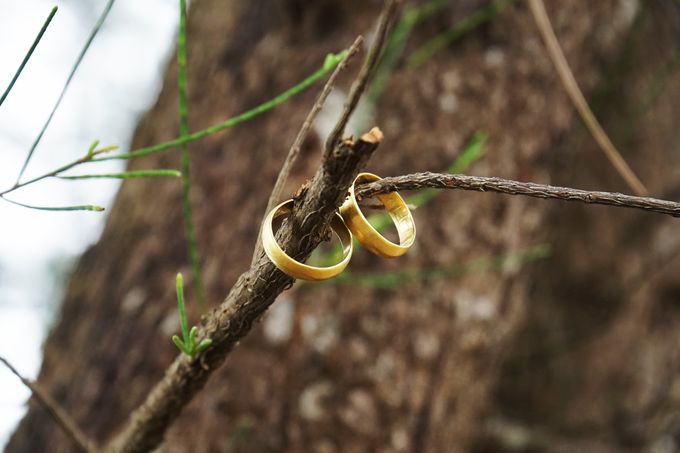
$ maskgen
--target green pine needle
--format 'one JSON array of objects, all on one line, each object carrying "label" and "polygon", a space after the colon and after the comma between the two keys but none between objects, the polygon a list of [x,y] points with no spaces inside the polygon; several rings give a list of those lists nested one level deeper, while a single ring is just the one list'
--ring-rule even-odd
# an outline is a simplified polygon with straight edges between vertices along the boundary
[{"label": "green pine needle", "polygon": [[27,64],[37,46],[51,22],[58,9],[58,6],[54,6],[48,16],[39,32],[16,72],[0,99],[0,106],[4,102],[10,92],[15,84],[24,68]]},{"label": "green pine needle", "polygon": [[100,212],[106,210],[102,207],[97,205],[81,205],[58,207],[52,207],[38,206],[30,205],[11,200],[5,197],[0,197],[2,199],[12,204],[26,208],[30,209],[46,211],[89,211]]},{"label": "green pine needle", "polygon": [[98,139],[91,144],[86,155],[89,156],[93,156],[96,149],[100,142]]},{"label": "green pine needle", "polygon": [[97,149],[100,142],[97,138],[90,146],[86,154],[87,160],[91,160],[91,158],[97,155],[115,150],[120,147],[117,145],[108,145],[102,148]]},{"label": "green pine needle", "polygon": [[[207,128],[190,134],[185,137],[180,137],[170,141],[148,147],[138,149],[128,153],[96,158],[92,161],[98,161],[118,159],[127,159],[144,156],[151,154],[160,152],[194,141],[201,139],[250,120],[259,115],[264,113],[285,102],[289,99],[305,90],[331,71],[342,61],[346,58],[347,52],[342,52],[333,58],[326,57],[325,63],[322,67],[298,84],[287,90],[275,97],[243,113]],[[329,67],[330,62],[335,65]]]},{"label": "green pine needle", "polygon": [[196,326],[192,326],[192,327],[189,333],[189,344],[192,345],[196,344],[196,337],[198,332],[198,328]]},{"label": "green pine needle", "polygon": [[[473,136],[465,148],[456,159],[453,164],[446,169],[446,173],[455,174],[464,173],[467,169],[484,155],[485,150],[484,146],[486,142],[487,136],[484,132],[477,131]],[[418,207],[423,206],[440,194],[442,190],[431,188],[426,188],[418,193],[406,198],[406,203]],[[375,220],[384,224],[383,228],[389,225],[390,220],[388,214],[383,214],[381,220],[369,218],[369,222]]]},{"label": "green pine needle", "polygon": [[447,4],[447,0],[433,0],[417,6],[409,5],[404,8],[399,20],[391,33],[380,63],[367,94],[368,101],[373,105],[377,104],[389,81],[394,71],[399,64],[403,54],[409,37],[413,29],[423,20],[435,13]]},{"label": "green pine needle", "polygon": [[412,281],[423,280],[435,280],[445,278],[457,278],[465,275],[490,271],[497,271],[512,263],[522,265],[548,258],[552,252],[549,244],[539,244],[510,254],[474,260],[467,263],[420,268],[389,272],[375,272],[355,274],[346,271],[334,279],[325,281],[319,284],[334,284],[382,289],[392,289]]},{"label": "green pine needle", "polygon": [[108,145],[104,147],[97,149],[92,152],[91,156],[95,156],[101,154],[110,152],[115,150],[119,148],[119,146],[117,145]]},{"label": "green pine needle", "polygon": [[332,70],[346,58],[348,54],[348,50],[344,50],[337,54],[331,53],[327,54],[324,61],[323,69],[328,71]]},{"label": "green pine needle", "polygon": [[100,16],[94,26],[85,44],[72,67],[70,72],[57,100],[43,126],[28,152],[17,179],[18,184],[25,171],[35,151],[52,119],[62,100],[73,78],[85,55],[107,17],[115,1],[116,0],[108,0]]},{"label": "green pine needle", "polygon": [[150,177],[180,177],[183,175],[180,171],[172,169],[157,169],[153,170],[146,170],[130,171],[118,173],[98,174],[77,175],[69,176],[54,176],[60,179],[69,180],[95,179],[100,178],[127,179]]},{"label": "green pine needle", "polygon": [[173,343],[177,346],[180,351],[190,356],[191,356],[191,351],[186,347],[184,343],[177,335],[173,335],[172,338]]},{"label": "green pine needle", "polygon": [[437,35],[410,54],[407,60],[407,65],[412,68],[416,68],[428,60],[435,54],[478,27],[488,22],[495,16],[500,13],[510,4],[517,0],[495,0],[487,5],[476,10],[456,23],[447,30]]},{"label": "green pine needle", "polygon": [[208,338],[203,338],[200,342],[197,347],[196,350],[197,353],[201,353],[203,352],[212,345],[212,340]]},{"label": "green pine needle", "polygon": [[184,299],[183,278],[182,274],[178,273],[176,277],[176,288],[177,300],[179,311],[181,331],[185,342],[189,339],[189,332]]},{"label": "green pine needle", "polygon": [[[190,194],[191,181],[190,174],[190,158],[188,142],[181,144],[181,181],[183,214],[188,252],[198,306],[201,313],[206,311],[206,305],[201,268],[201,262],[193,216],[193,209]],[[189,135],[188,116],[187,83],[186,31],[186,0],[179,0],[180,18],[177,49],[179,104],[179,128],[180,138],[185,138]]]}]

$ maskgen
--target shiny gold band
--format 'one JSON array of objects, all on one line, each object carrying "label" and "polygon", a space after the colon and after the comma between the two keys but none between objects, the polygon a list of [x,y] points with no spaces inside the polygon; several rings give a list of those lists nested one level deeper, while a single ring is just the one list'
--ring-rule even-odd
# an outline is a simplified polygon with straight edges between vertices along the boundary
[{"label": "shiny gold band", "polygon": [[399,244],[393,243],[380,234],[366,219],[358,206],[354,191],[355,184],[380,180],[379,176],[369,173],[361,173],[356,178],[349,191],[349,195],[340,209],[340,213],[347,226],[361,244],[372,252],[380,256],[389,258],[401,256],[411,247],[414,242],[416,234],[415,224],[410,211],[401,196],[395,192],[377,195],[378,200],[385,206],[397,229],[400,242]]},{"label": "shiny gold band", "polygon": [[274,228],[283,218],[290,213],[293,205],[292,199],[282,203],[273,209],[267,216],[263,224],[262,237],[263,247],[267,256],[277,268],[293,278],[314,281],[324,280],[336,276],[345,269],[351,257],[353,248],[352,235],[340,216],[336,212],[331,221],[330,226],[341,241],[343,248],[343,260],[331,267],[315,267],[298,262],[286,254],[276,242]]}]

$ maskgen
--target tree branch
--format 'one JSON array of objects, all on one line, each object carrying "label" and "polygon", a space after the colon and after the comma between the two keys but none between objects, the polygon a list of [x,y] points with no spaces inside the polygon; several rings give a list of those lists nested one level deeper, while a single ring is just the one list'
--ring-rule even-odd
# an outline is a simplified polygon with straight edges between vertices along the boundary
[{"label": "tree branch", "polygon": [[58,403],[36,383],[22,376],[6,358],[0,356],[0,361],[17,377],[18,377],[25,386],[30,389],[34,397],[73,441],[79,446],[81,450],[88,452],[93,452],[98,451],[95,443],[88,438],[80,429],[76,423]]},{"label": "tree branch", "polygon": [[359,185],[356,189],[357,198],[367,198],[377,194],[403,190],[413,190],[425,188],[456,189],[479,191],[489,191],[513,195],[520,195],[541,198],[546,198],[587,203],[639,209],[680,218],[680,203],[647,197],[630,196],[625,194],[596,191],[591,191],[532,183],[521,182],[494,177],[485,177],[424,172],[395,177],[388,177],[372,183]]},{"label": "tree branch", "polygon": [[[107,444],[105,452],[144,452],[152,450],[161,443],[165,432],[184,407],[205,384],[208,378],[224,361],[236,343],[250,331],[252,325],[267,309],[280,293],[292,286],[294,279],[279,271],[262,252],[249,269],[240,276],[222,304],[214,309],[206,318],[198,336],[210,338],[213,346],[193,360],[181,353],[166,371],[164,376],[152,389],[143,404],[132,413],[122,431]],[[356,141],[349,139],[334,142],[331,148],[326,147],[321,165],[310,182],[304,185],[295,197],[292,213],[282,224],[276,235],[277,241],[289,255],[300,261],[305,260],[318,245],[329,236],[328,222],[344,200],[349,187],[358,173],[364,166],[383,138],[382,132],[376,127]],[[375,63],[371,55],[380,55],[385,39],[376,39],[353,87],[350,99],[358,98],[362,95]],[[378,27],[381,34],[386,34],[396,12],[397,0],[387,0]],[[342,131],[353,108],[346,107],[333,131]]]},{"label": "tree branch", "polygon": [[[111,441],[106,450],[113,452],[145,452],[154,449],[161,441],[166,430],[182,409],[205,384],[208,378],[224,361],[235,344],[250,331],[251,326],[266,310],[280,293],[292,286],[294,279],[281,272],[262,254],[253,266],[240,276],[223,303],[209,314],[198,336],[210,338],[214,345],[193,361],[184,354],[180,354],[166,371],[165,376],[154,387],[143,404],[132,413],[123,431]],[[283,224],[277,234],[277,241],[288,254],[300,260],[304,260],[327,235],[327,226],[331,217],[343,200],[352,181],[377,147],[382,137],[381,131],[375,129],[357,141],[344,140],[318,170],[308,187],[295,201],[293,214]]]}]

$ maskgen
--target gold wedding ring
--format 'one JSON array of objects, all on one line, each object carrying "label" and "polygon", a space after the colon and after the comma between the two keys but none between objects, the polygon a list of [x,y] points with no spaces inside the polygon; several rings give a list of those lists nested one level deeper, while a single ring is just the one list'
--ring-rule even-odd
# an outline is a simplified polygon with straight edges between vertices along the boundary
[{"label": "gold wedding ring", "polygon": [[399,239],[399,244],[393,243],[380,234],[367,220],[359,208],[355,195],[354,188],[356,184],[377,181],[381,179],[378,175],[368,173],[360,173],[350,188],[348,197],[340,209],[340,213],[347,226],[361,244],[370,251],[382,257],[391,258],[401,256],[413,245],[416,234],[415,224],[410,211],[399,193],[393,192],[376,196],[385,207],[397,228]]},{"label": "gold wedding ring", "polygon": [[335,213],[330,223],[331,228],[340,240],[343,247],[343,259],[338,263],[329,267],[315,267],[298,262],[286,254],[275,240],[275,228],[277,229],[284,217],[290,214],[294,201],[291,199],[282,203],[270,211],[263,224],[262,239],[263,247],[267,256],[278,269],[293,278],[314,281],[318,281],[328,279],[337,275],[344,270],[351,258],[353,247],[351,233],[340,215]]}]

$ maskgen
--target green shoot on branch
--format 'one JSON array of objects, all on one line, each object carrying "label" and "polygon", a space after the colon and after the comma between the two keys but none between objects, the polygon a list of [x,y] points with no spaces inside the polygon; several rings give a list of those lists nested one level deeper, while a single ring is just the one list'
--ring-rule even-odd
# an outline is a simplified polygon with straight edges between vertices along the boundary
[{"label": "green shoot on branch", "polygon": [[212,340],[208,338],[203,338],[197,345],[196,340],[198,329],[195,325],[189,330],[184,299],[183,275],[179,272],[176,277],[176,289],[179,313],[181,331],[183,339],[180,339],[177,335],[173,335],[172,340],[179,350],[194,360],[196,355],[201,353],[212,345]]},{"label": "green shoot on branch", "polygon": [[120,147],[117,145],[108,145],[102,148],[97,148],[100,142],[97,138],[90,146],[86,155],[86,161],[89,161],[93,157],[97,155],[112,151],[117,149]]}]

